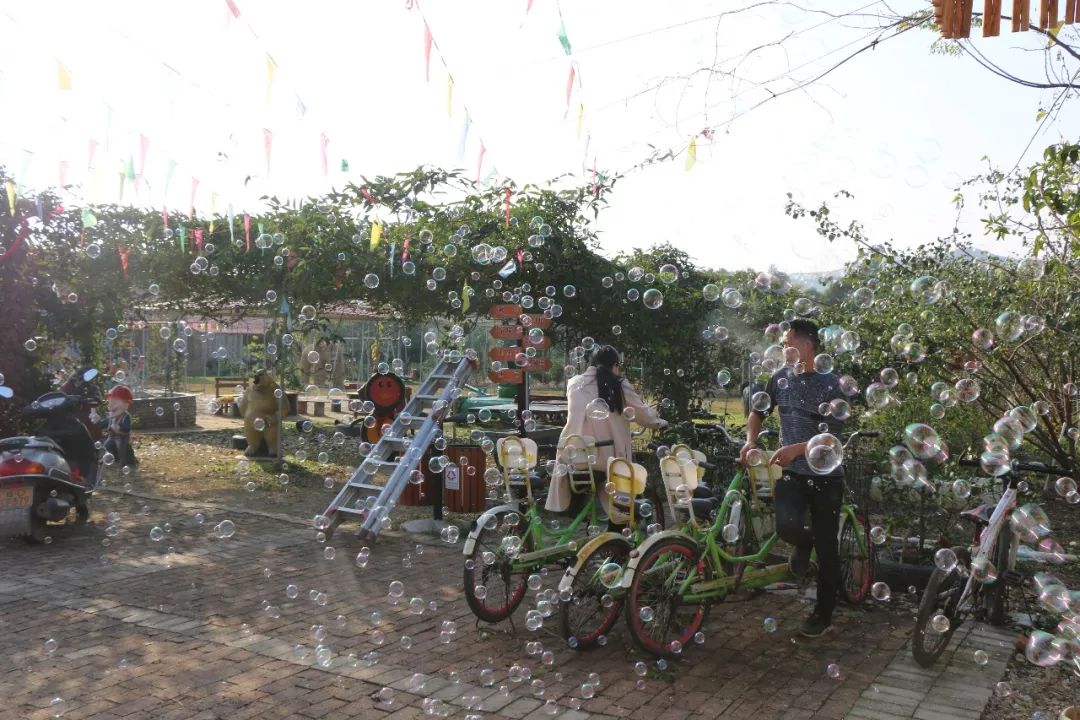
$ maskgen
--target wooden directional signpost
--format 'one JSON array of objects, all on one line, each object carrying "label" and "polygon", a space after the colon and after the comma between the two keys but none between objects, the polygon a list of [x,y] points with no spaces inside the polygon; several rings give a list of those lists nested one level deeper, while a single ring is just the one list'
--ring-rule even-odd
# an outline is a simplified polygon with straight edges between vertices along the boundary
[{"label": "wooden directional signpost", "polygon": [[[506,341],[505,345],[492,347],[488,353],[490,360],[506,363],[507,368],[488,372],[489,380],[504,386],[516,386],[517,413],[519,430],[524,435],[524,422],[521,414],[529,407],[529,374],[535,372],[545,372],[551,369],[551,359],[536,353],[552,348],[551,337],[529,337],[528,330],[532,328],[548,329],[552,319],[541,314],[526,314],[520,305],[498,304],[490,308],[488,315],[499,323],[492,327],[490,333],[494,340]],[[534,350],[530,357],[529,348]]]}]

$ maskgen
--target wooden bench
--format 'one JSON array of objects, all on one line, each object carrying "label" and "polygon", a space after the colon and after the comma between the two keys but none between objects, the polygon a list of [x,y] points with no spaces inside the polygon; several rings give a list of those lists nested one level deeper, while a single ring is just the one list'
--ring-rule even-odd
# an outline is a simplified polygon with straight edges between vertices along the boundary
[{"label": "wooden bench", "polygon": [[326,401],[320,400],[300,399],[298,402],[298,411],[300,415],[311,415],[317,417],[325,417]]},{"label": "wooden bench", "polygon": [[230,391],[226,394],[234,394],[236,384],[246,388],[247,377],[219,377],[214,379],[215,387],[215,398],[220,397],[223,389]]}]

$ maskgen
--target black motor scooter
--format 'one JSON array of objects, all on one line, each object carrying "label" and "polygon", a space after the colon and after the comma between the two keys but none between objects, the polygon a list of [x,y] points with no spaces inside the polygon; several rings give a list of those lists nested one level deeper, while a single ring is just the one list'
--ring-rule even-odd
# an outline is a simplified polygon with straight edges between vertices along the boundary
[{"label": "black motor scooter", "polygon": [[79,389],[80,395],[57,391],[44,394],[23,410],[20,416],[39,418],[43,420],[35,435],[0,439],[0,537],[21,536],[34,543],[45,542],[49,534],[48,523],[84,523],[89,517],[88,500],[99,479],[101,468],[98,448],[82,418],[88,416],[88,409],[101,403],[100,391],[90,382],[99,375],[96,369],[81,370],[62,387],[69,389]]}]

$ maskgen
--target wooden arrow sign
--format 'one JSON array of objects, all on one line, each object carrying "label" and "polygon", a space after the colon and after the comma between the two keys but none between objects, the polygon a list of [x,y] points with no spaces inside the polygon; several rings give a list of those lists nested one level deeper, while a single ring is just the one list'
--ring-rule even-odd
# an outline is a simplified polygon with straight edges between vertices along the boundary
[{"label": "wooden arrow sign", "polygon": [[504,369],[504,370],[489,372],[488,377],[493,383],[502,384],[522,383],[524,379],[524,374],[522,370],[518,369]]},{"label": "wooden arrow sign", "polygon": [[552,339],[548,336],[543,336],[536,338],[525,336],[523,342],[525,346],[540,349],[549,349],[552,344]]},{"label": "wooden arrow sign", "polygon": [[522,314],[523,308],[519,305],[501,304],[491,305],[489,312],[489,316],[494,319],[515,319]]},{"label": "wooden arrow sign", "polygon": [[551,323],[551,319],[542,314],[528,314],[527,316],[531,322],[525,326],[530,327],[535,327],[545,329],[549,327]]},{"label": "wooden arrow sign", "polygon": [[527,360],[526,364],[521,368],[530,372],[545,372],[551,369],[551,360],[547,357],[534,357]]},{"label": "wooden arrow sign", "polygon": [[513,361],[517,354],[524,352],[524,348],[517,346],[510,346],[508,347],[494,347],[489,349],[488,352],[490,359],[500,361]]},{"label": "wooden arrow sign", "polygon": [[496,339],[511,340],[516,340],[522,338],[525,333],[525,328],[519,325],[495,325],[490,330],[491,336]]}]

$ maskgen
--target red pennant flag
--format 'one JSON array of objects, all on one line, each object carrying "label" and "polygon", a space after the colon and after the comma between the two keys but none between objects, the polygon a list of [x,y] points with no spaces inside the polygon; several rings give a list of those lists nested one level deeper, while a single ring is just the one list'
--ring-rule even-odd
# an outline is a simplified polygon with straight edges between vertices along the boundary
[{"label": "red pennant flag", "polygon": [[234,17],[239,19],[240,13],[239,9],[233,0],[225,0],[229,10]]},{"label": "red pennant flag", "polygon": [[28,236],[29,232],[29,227],[27,222],[24,218],[20,224],[15,241],[3,254],[0,254],[0,262],[4,262],[18,250]]},{"label": "red pennant flag", "polygon": [[328,175],[328,163],[327,152],[329,141],[329,139],[325,133],[320,134],[321,156],[321,164],[324,177]]},{"label": "red pennant flag", "polygon": [[570,104],[570,100],[576,75],[576,71],[575,67],[571,62],[571,64],[566,87],[566,109],[564,113],[564,120],[568,115]]},{"label": "red pennant flag", "polygon": [[244,222],[246,245],[246,252],[250,252],[251,245],[251,241],[250,237],[251,233],[251,219],[249,215],[245,213],[244,218]]},{"label": "red pennant flag", "polygon": [[527,4],[526,13],[527,14],[530,12],[533,5],[534,0],[527,0]]},{"label": "red pennant flag", "polygon": [[267,173],[269,176],[271,164],[271,153],[273,137],[272,131],[264,128],[263,132],[264,134],[264,143]]},{"label": "red pennant flag", "polygon": [[505,191],[504,205],[505,225],[508,229],[510,227],[511,213],[511,188],[506,186]]},{"label": "red pennant flag", "polygon": [[480,180],[481,170],[485,154],[486,154],[486,148],[483,142],[481,142],[480,151],[479,150],[476,180],[477,184]]},{"label": "red pennant flag", "polygon": [[360,188],[360,190],[363,197],[373,206],[376,204],[375,200],[366,186]]},{"label": "red pennant flag", "polygon": [[118,249],[122,271],[125,277],[128,275],[128,268],[130,251],[122,245],[118,245]]},{"label": "red pennant flag", "polygon": [[425,67],[425,78],[428,83],[430,80],[430,60],[433,41],[433,37],[429,27],[425,20],[424,25],[424,45]]},{"label": "red pennant flag", "polygon": [[192,179],[191,193],[189,207],[189,221],[193,220],[195,210],[194,205],[197,189],[199,184],[199,180],[193,177]]},{"label": "red pennant flag", "polygon": [[525,254],[523,249],[519,249],[516,253],[516,258],[519,266],[523,265],[524,261],[524,256]]},{"label": "red pennant flag", "polygon": [[410,237],[405,237],[403,245],[403,249],[401,259],[403,263],[409,260],[409,255]]},{"label": "red pennant flag", "polygon": [[167,230],[169,229],[169,219],[168,215],[167,206],[163,207],[162,216],[164,229]]},{"label": "red pennant flag", "polygon": [[202,252],[203,247],[204,231],[201,229],[195,229],[193,232],[194,236],[195,244],[199,252]]}]

